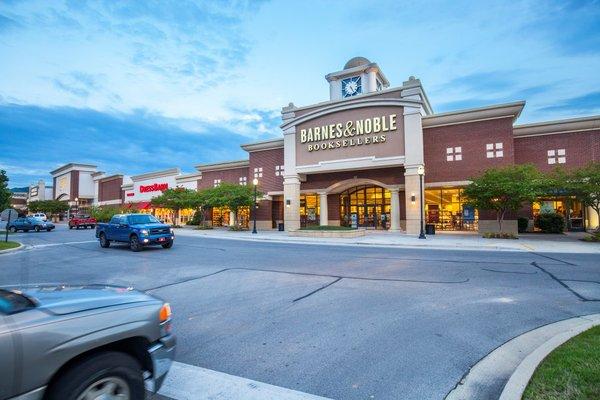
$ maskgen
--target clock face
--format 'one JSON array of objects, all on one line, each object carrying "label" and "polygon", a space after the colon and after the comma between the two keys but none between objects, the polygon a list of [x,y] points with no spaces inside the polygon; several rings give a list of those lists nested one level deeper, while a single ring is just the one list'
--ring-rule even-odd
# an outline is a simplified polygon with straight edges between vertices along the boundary
[{"label": "clock face", "polygon": [[342,93],[343,97],[350,97],[355,95],[361,93],[361,77],[353,77],[342,80]]}]

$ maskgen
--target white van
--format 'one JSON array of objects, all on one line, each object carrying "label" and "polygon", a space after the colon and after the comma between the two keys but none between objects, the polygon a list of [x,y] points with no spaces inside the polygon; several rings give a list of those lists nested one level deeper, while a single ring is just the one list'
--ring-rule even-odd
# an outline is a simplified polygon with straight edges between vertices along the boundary
[{"label": "white van", "polygon": [[31,215],[32,217],[42,219],[40,220],[47,221],[47,217],[46,214],[42,213],[33,213],[35,214]]}]

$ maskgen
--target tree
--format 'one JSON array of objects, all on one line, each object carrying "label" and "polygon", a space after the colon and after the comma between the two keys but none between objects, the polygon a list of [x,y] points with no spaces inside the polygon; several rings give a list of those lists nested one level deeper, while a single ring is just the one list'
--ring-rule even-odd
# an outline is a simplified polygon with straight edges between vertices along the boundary
[{"label": "tree", "polygon": [[28,210],[35,213],[40,212],[46,213],[51,215],[58,214],[65,212],[69,209],[69,205],[65,202],[57,200],[43,200],[39,201],[32,201],[28,203]]},{"label": "tree", "polygon": [[[215,187],[202,190],[200,194],[207,206],[216,207],[228,207],[234,214],[235,224],[238,225],[238,213],[240,208],[245,207],[252,206],[254,202],[254,189],[252,186],[248,186],[224,182]],[[257,192],[258,197],[262,196],[262,194]]]},{"label": "tree", "polygon": [[569,190],[585,206],[591,207],[600,216],[600,163],[597,162],[588,164],[587,166],[576,170],[571,173],[569,177]]},{"label": "tree", "polygon": [[480,210],[495,210],[500,232],[502,232],[504,218],[507,212],[519,210],[524,203],[534,201],[543,191],[543,175],[532,165],[516,165],[489,169],[478,177],[472,178],[472,182],[464,189],[463,193],[467,199],[468,204]]},{"label": "tree", "polygon": [[5,170],[0,170],[0,211],[4,210],[10,207],[10,201],[12,194],[8,187],[8,183],[9,179],[7,175]]},{"label": "tree", "polygon": [[167,189],[160,195],[153,198],[152,197],[151,204],[156,207],[162,207],[170,209],[174,212],[174,222],[177,223],[179,219],[179,214],[182,209],[197,208],[199,204],[198,194],[195,190],[177,187],[179,188]]}]

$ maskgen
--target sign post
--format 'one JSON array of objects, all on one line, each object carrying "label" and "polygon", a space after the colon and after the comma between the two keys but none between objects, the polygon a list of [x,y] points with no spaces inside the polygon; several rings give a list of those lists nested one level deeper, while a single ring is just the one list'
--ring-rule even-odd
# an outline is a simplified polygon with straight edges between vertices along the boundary
[{"label": "sign post", "polygon": [[5,242],[9,241],[8,240],[8,233],[11,220],[12,221],[18,217],[18,213],[13,209],[5,209],[0,215],[0,220],[6,220],[5,233]]}]

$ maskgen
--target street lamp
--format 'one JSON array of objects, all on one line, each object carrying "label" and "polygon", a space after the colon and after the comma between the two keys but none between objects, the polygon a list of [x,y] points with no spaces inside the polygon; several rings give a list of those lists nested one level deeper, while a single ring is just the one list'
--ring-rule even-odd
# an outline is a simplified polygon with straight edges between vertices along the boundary
[{"label": "street lamp", "polygon": [[254,194],[253,213],[253,227],[252,234],[256,234],[257,233],[256,224],[257,202],[257,191],[258,179],[254,177],[253,181],[254,189]]},{"label": "street lamp", "polygon": [[423,166],[419,166],[417,170],[418,176],[419,174],[420,188],[420,201],[419,205],[420,209],[420,232],[419,239],[426,239],[426,237],[424,231],[424,215],[423,192],[423,184],[424,168]]}]

